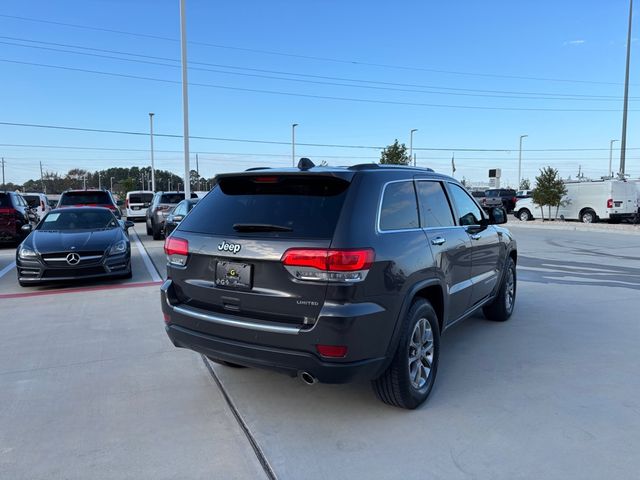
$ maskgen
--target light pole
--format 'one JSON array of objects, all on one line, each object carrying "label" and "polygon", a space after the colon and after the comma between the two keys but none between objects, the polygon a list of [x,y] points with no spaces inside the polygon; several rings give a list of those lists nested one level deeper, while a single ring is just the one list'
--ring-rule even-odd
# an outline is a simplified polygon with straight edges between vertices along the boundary
[{"label": "light pole", "polygon": [[299,125],[297,123],[293,123],[292,126],[292,166],[295,167],[295,127]]},{"label": "light pole", "polygon": [[606,175],[613,177],[612,164],[612,151],[614,142],[618,142],[620,140],[611,140],[610,143],[610,148],[609,163],[608,174]]},{"label": "light pole", "polygon": [[623,116],[620,159],[620,174],[624,179],[626,158],[626,147],[627,125],[628,103],[629,78],[630,70],[630,58],[632,27],[632,12],[633,0],[630,0],[628,31],[626,59],[626,67],[625,80],[624,95]]},{"label": "light pole", "polygon": [[522,143],[523,139],[528,137],[528,135],[522,135],[520,136],[519,145],[519,151],[518,172],[518,189],[520,188],[521,180],[521,171],[522,151]]},{"label": "light pole", "polygon": [[181,39],[182,81],[183,116],[184,157],[184,190],[186,199],[191,198],[190,191],[190,178],[189,155],[189,141],[188,88],[187,65],[187,50],[186,27],[186,12],[185,4],[186,0],[180,0]]},{"label": "light pole", "polygon": [[110,177],[110,191],[113,192],[113,183],[114,177]]},{"label": "light pole", "polygon": [[414,161],[414,168],[416,165],[416,161],[413,155],[413,136],[414,132],[418,131],[418,129],[411,129],[410,132],[410,150],[409,155],[410,161],[413,157]]},{"label": "light pole", "polygon": [[151,167],[151,186],[153,193],[156,190],[155,185],[155,179],[154,156],[154,148],[153,125],[153,119],[154,113],[149,112],[150,128],[150,145]]}]

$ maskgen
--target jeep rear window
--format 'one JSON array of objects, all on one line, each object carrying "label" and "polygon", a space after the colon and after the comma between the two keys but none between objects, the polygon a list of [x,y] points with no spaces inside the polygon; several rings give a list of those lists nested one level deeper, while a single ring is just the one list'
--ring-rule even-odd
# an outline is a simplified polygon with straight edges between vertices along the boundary
[{"label": "jeep rear window", "polygon": [[110,197],[105,191],[84,191],[80,192],[67,192],[63,194],[60,200],[60,205],[65,205],[67,206],[72,205],[111,204],[112,202]]},{"label": "jeep rear window", "polygon": [[[280,175],[278,176],[243,176],[222,178],[210,193],[198,203],[180,225],[178,230],[215,235],[237,235],[297,238],[316,238],[325,239],[332,238],[350,182],[338,178],[326,176]],[[238,232],[233,225],[273,225],[290,229],[290,231],[272,231]]]},{"label": "jeep rear window", "polygon": [[153,197],[153,193],[143,193],[141,194],[130,194],[129,197],[129,203],[150,203]]},{"label": "jeep rear window", "polygon": [[[184,193],[165,193],[160,195],[159,203],[164,204],[177,204],[185,198]],[[195,193],[191,193],[191,198],[198,198]]]},{"label": "jeep rear window", "polygon": [[13,208],[13,205],[9,194],[5,193],[0,193],[0,207],[5,208]]}]

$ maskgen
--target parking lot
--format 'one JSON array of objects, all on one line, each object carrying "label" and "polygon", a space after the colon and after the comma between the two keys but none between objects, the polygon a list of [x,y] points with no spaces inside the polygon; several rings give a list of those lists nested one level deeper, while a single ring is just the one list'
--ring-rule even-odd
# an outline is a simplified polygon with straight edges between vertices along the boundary
[{"label": "parking lot", "polygon": [[459,479],[472,478],[633,478],[640,467],[640,377],[637,372],[640,361],[640,259],[638,235],[511,226],[519,248],[517,303],[513,318],[504,324],[488,322],[478,315],[448,330],[442,340],[442,356],[435,388],[426,404],[414,412],[393,408],[378,402],[368,384],[306,386],[298,380],[266,371],[224,367],[206,362],[195,352],[173,348],[164,332],[158,289],[164,270],[163,245],[144,234],[144,224],[137,224],[132,235],[133,279],[65,286],[20,288],[15,277],[14,248],[0,248],[0,309],[4,331],[0,346],[0,479],[58,478],[278,478],[282,479],[345,478]]}]

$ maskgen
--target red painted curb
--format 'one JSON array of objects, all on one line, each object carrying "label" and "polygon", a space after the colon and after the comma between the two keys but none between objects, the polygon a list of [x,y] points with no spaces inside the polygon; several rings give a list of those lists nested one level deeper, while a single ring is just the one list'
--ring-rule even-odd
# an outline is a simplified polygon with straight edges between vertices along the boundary
[{"label": "red painted curb", "polygon": [[0,294],[0,299],[5,299],[29,297],[51,295],[77,293],[96,291],[122,289],[162,285],[163,281],[151,282],[139,282],[115,285],[109,285],[90,287],[73,288],[61,290],[61,289],[44,291],[26,292],[20,293]]}]

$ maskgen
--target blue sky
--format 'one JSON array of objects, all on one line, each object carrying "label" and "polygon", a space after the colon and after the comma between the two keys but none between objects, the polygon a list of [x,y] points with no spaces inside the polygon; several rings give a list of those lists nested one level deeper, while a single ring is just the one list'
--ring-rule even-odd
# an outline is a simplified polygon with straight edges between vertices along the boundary
[{"label": "blue sky", "polygon": [[[451,155],[455,152],[457,177],[483,182],[488,168],[503,168],[503,182],[517,183],[518,137],[524,133],[523,176],[532,178],[541,166],[555,165],[564,176],[577,174],[579,164],[587,175],[598,177],[607,173],[609,139],[620,139],[628,1],[624,0],[506,1],[254,1],[221,2],[186,0],[190,66],[218,71],[190,70],[190,100],[191,135],[290,142],[291,123],[298,123],[296,138],[301,143],[377,146],[389,144],[396,138],[408,144],[409,129],[418,128],[413,141],[419,164],[450,174]],[[0,121],[148,132],[148,112],[155,112],[155,132],[173,134],[182,133],[181,89],[179,83],[180,63],[125,55],[134,54],[180,60],[179,42],[33,21],[40,20],[179,39],[179,0],[86,0],[80,1],[4,0],[0,8],[0,59],[152,78],[157,80],[144,80],[1,61]],[[147,165],[148,137],[87,133],[0,125],[0,154],[7,159],[7,180],[19,183],[38,175],[40,160],[47,170],[65,171],[77,167],[93,170],[110,166]],[[290,145],[191,140],[191,151],[199,153],[201,174],[207,175],[259,165],[285,166],[290,164]],[[333,164],[353,164],[378,159],[379,150],[297,146],[297,154]],[[182,173],[181,139],[156,138],[156,167]],[[632,63],[628,147],[639,147],[636,120],[640,106],[640,80],[635,59]],[[130,152],[5,146],[9,144],[142,150]],[[628,151],[627,173],[640,176],[640,150]],[[127,61],[58,51],[67,50],[137,60]],[[304,97],[296,95],[359,99],[367,102]],[[463,149],[504,149],[508,152],[476,152]],[[546,149],[602,149],[570,151],[534,151]],[[286,95],[233,89],[259,90],[292,94]],[[614,111],[560,111],[573,109]]]}]

